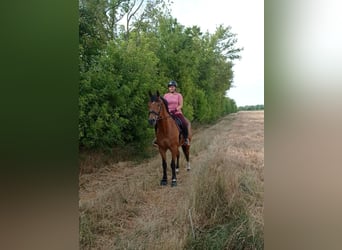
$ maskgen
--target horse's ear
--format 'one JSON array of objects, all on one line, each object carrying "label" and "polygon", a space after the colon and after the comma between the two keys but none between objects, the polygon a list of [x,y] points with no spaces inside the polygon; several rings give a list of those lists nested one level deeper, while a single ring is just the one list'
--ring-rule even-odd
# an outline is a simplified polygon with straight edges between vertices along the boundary
[{"label": "horse's ear", "polygon": [[157,97],[161,96],[160,95],[159,91],[157,89]]},{"label": "horse's ear", "polygon": [[152,95],[152,94],[150,90],[149,91],[148,93],[151,99]]}]

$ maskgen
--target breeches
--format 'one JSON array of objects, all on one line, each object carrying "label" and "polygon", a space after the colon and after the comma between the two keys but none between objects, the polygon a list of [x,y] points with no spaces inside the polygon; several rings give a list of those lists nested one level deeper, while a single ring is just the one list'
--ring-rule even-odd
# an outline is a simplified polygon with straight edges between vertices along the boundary
[{"label": "breeches", "polygon": [[183,115],[184,114],[179,113],[181,114],[174,114],[174,116],[180,119],[182,123],[182,129],[183,133],[186,138],[188,137],[188,124]]}]

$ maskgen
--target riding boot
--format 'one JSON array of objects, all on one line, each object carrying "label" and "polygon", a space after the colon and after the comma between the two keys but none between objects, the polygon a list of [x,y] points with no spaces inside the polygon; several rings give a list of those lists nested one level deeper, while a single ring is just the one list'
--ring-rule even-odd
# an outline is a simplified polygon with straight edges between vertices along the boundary
[{"label": "riding boot", "polygon": [[188,138],[188,130],[187,126],[183,126],[183,131],[184,141],[184,145],[190,145],[190,142]]}]

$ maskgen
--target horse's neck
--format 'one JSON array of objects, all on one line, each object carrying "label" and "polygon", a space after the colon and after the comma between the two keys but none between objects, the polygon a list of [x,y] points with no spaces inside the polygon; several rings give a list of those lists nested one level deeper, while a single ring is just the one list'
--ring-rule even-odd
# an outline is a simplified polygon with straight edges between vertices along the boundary
[{"label": "horse's neck", "polygon": [[160,126],[165,128],[168,129],[172,126],[173,126],[174,121],[173,120],[170,114],[166,111],[166,107],[164,105],[163,108],[161,112],[160,117],[161,118],[158,122],[163,126]]}]

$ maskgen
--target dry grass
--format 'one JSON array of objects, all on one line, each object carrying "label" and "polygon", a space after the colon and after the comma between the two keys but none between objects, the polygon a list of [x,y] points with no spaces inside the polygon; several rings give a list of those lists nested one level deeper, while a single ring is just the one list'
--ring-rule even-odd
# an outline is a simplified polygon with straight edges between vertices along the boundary
[{"label": "dry grass", "polygon": [[[263,124],[264,112],[241,112],[227,116],[215,125],[205,129],[196,131],[193,138],[190,157],[192,169],[189,173],[185,171],[185,159],[181,158],[181,170],[178,176],[178,187],[159,187],[159,181],[162,175],[161,160],[159,155],[153,158],[138,164],[131,162],[111,163],[90,174],[81,174],[80,179],[80,243],[82,249],[239,249],[263,249],[263,203],[264,129]],[[193,221],[193,228],[191,228],[189,217],[189,210]],[[192,229],[195,234],[195,239],[192,235]]]},{"label": "dry grass", "polygon": [[263,152],[263,113],[255,112],[239,112],[227,130],[227,120],[223,119],[202,136],[212,138],[212,143],[207,146],[207,155],[196,168],[191,177],[191,181],[194,185],[189,195],[196,225],[196,239],[190,239],[186,247],[190,249],[263,249],[263,167],[264,163]]}]

